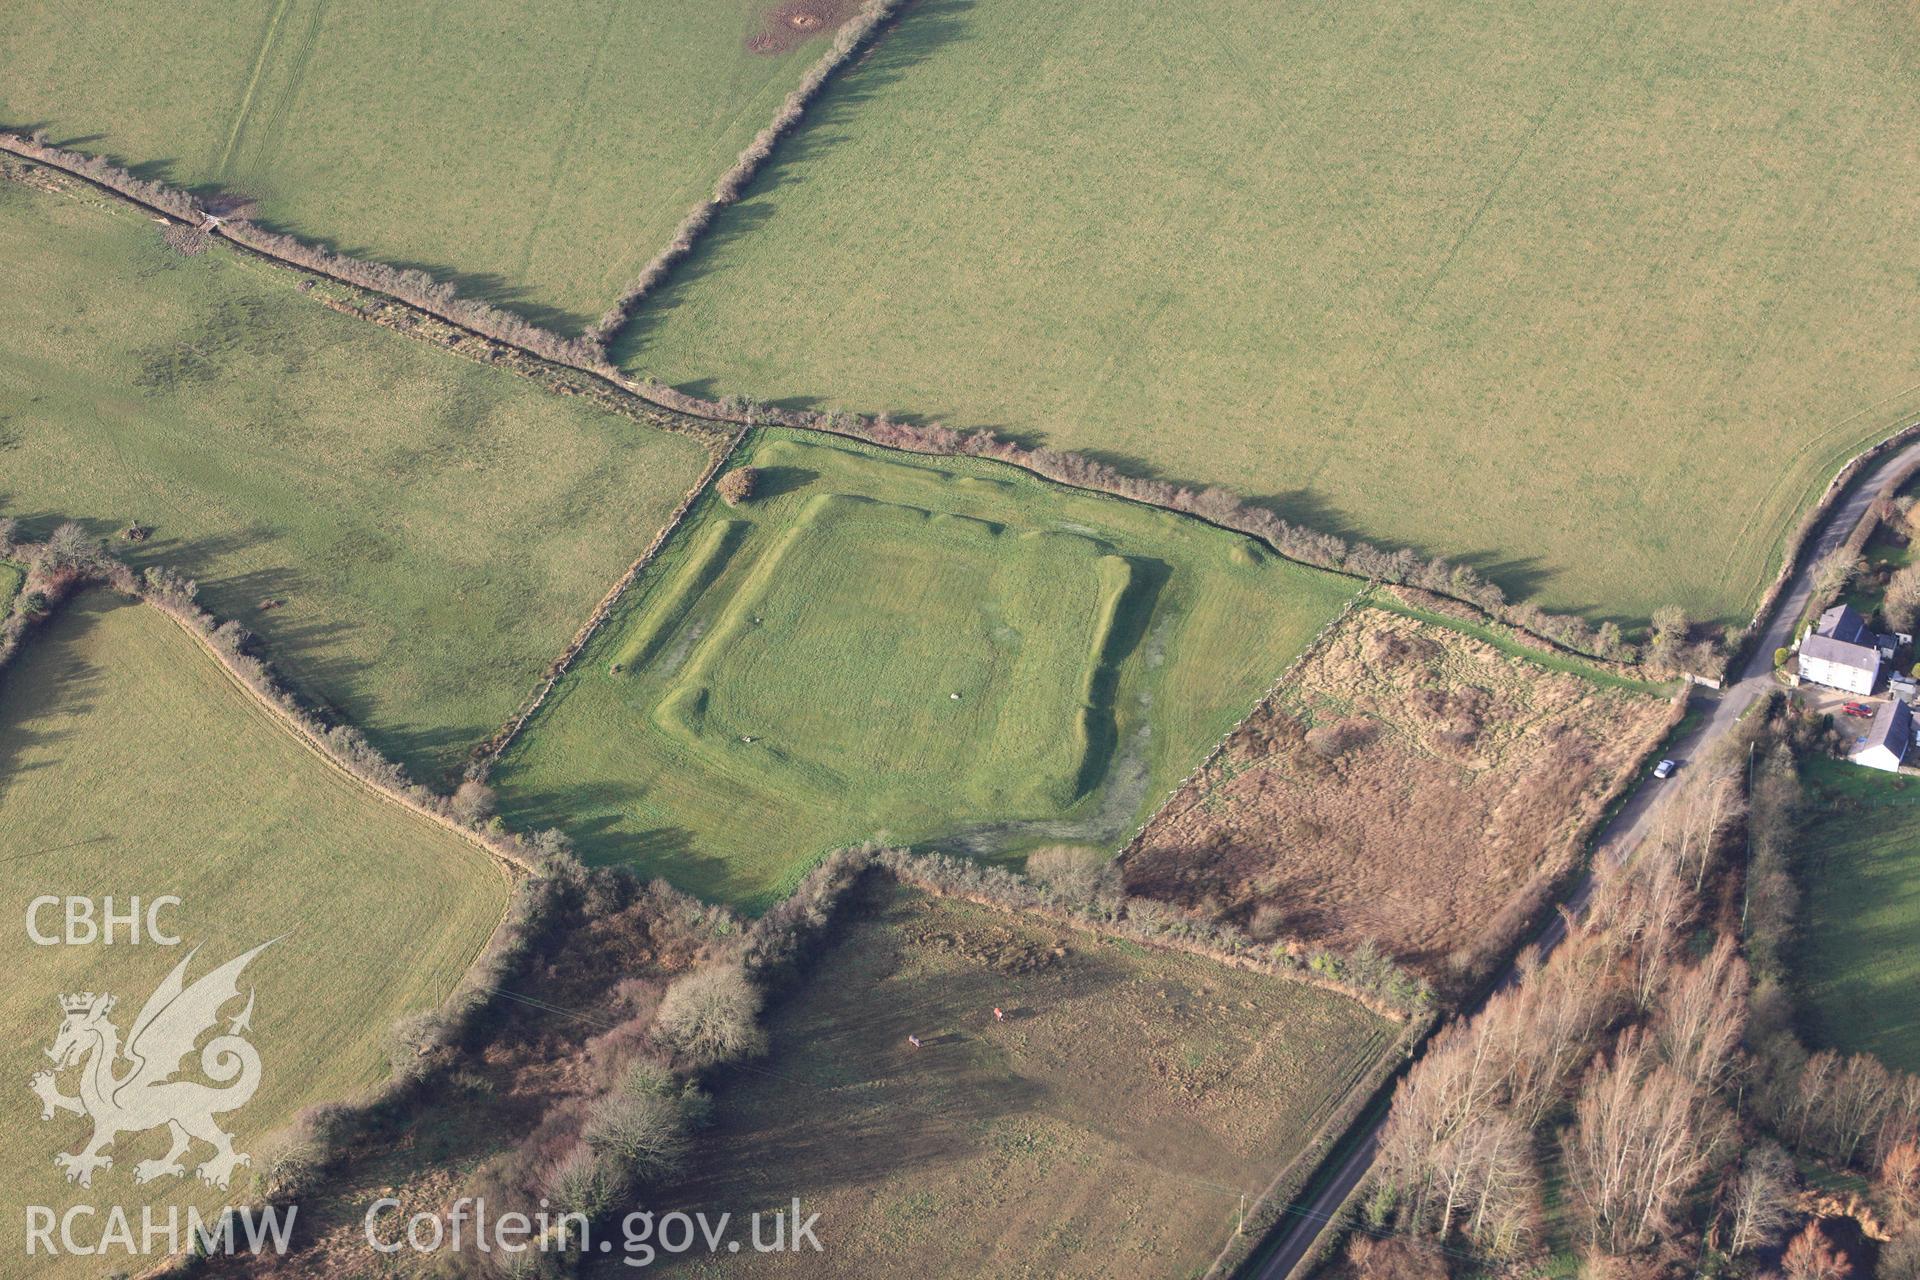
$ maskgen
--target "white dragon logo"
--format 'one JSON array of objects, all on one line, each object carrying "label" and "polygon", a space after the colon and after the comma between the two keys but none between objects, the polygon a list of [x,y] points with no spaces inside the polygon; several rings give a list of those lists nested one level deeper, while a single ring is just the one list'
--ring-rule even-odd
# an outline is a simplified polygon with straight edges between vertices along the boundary
[{"label": "white dragon logo", "polygon": [[[236,1167],[252,1163],[212,1118],[245,1106],[260,1084],[262,1063],[254,1046],[242,1036],[250,1029],[255,997],[250,988],[245,1009],[199,1051],[200,1070],[220,1087],[174,1078],[202,1035],[220,1021],[220,1009],[239,997],[238,976],[272,941],[241,955],[186,986],[185,973],[198,948],[179,963],[146,1001],[121,1048],[118,1030],[108,1018],[117,1001],[109,994],[88,992],[60,997],[64,1020],[48,1055],[56,1067],[34,1074],[30,1085],[43,1104],[43,1121],[62,1110],[93,1119],[92,1139],[78,1152],[57,1154],[54,1161],[70,1181],[89,1188],[95,1170],[113,1165],[105,1151],[119,1135],[167,1126],[172,1145],[163,1158],[137,1162],[134,1175],[137,1184],[186,1173],[181,1159],[195,1138],[211,1145],[215,1153],[196,1168],[198,1178],[213,1188],[226,1189]],[[78,1097],[61,1094],[57,1075],[77,1065],[81,1067]]]}]

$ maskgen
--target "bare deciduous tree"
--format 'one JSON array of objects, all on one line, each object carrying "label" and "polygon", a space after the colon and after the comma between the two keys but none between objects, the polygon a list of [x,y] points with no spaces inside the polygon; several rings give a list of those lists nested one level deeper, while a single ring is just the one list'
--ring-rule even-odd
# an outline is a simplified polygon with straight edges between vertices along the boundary
[{"label": "bare deciduous tree", "polygon": [[654,1024],[654,1037],[696,1069],[756,1054],[764,1048],[764,1035],[757,1023],[761,1002],[760,993],[737,965],[715,965],[693,971],[675,980],[664,995]]},{"label": "bare deciduous tree", "polygon": [[1730,1254],[1740,1255],[1773,1243],[1793,1220],[1794,1167],[1791,1159],[1779,1145],[1769,1142],[1758,1145],[1745,1154],[1738,1176],[1728,1185],[1723,1201],[1728,1223],[1727,1247]]},{"label": "bare deciduous tree", "polygon": [[727,472],[716,482],[716,491],[729,506],[739,506],[753,497],[759,472],[753,467],[738,467]]},{"label": "bare deciduous tree", "polygon": [[1562,1140],[1569,1184],[1594,1244],[1613,1252],[1648,1245],[1672,1228],[1674,1214],[1708,1167],[1724,1128],[1724,1120],[1712,1110],[1711,1101],[1674,1069],[1656,1061],[1636,1027],[1622,1034],[1610,1062],[1596,1062],[1581,1092],[1574,1122]]},{"label": "bare deciduous tree", "polygon": [[483,823],[497,811],[497,800],[492,788],[477,780],[469,779],[461,783],[449,800],[449,810],[452,816],[465,824],[472,825]]},{"label": "bare deciduous tree", "polygon": [[1920,619],[1920,565],[1908,565],[1894,572],[1890,579],[1883,599],[1882,610],[1886,621],[1895,631],[1912,633]]},{"label": "bare deciduous tree", "polygon": [[1920,1231],[1911,1227],[1898,1235],[1882,1249],[1878,1262],[1877,1280],[1920,1280]]},{"label": "bare deciduous tree", "polygon": [[1551,964],[1541,965],[1530,951],[1519,958],[1520,983],[1487,1012],[1510,1019],[1514,1031],[1505,1041],[1512,1055],[1506,1069],[1508,1106],[1528,1129],[1536,1128],[1561,1101],[1574,1074],[1590,1058],[1598,1036],[1620,1006],[1621,992],[1608,961],[1608,943],[1589,929],[1572,922]]},{"label": "bare deciduous tree", "polygon": [[1604,867],[1597,876],[1592,909],[1597,927],[1617,951],[1628,959],[1628,985],[1635,1008],[1648,1010],[1664,984],[1684,922],[1694,913],[1695,903],[1689,884],[1678,869],[1679,844],[1668,830],[1647,843],[1632,867]]},{"label": "bare deciduous tree", "polygon": [[1891,1144],[1879,1159],[1877,1189],[1889,1218],[1897,1228],[1906,1229],[1920,1216],[1920,1141],[1910,1138]]},{"label": "bare deciduous tree", "polygon": [[1346,1259],[1354,1274],[1364,1280],[1447,1280],[1448,1272],[1443,1255],[1430,1245],[1396,1236],[1380,1238],[1356,1232],[1347,1245]]},{"label": "bare deciduous tree", "polygon": [[1709,1091],[1722,1089],[1733,1075],[1747,1014],[1748,970],[1732,935],[1722,935],[1708,956],[1698,964],[1675,970],[1660,996],[1655,1027],[1657,1043],[1667,1062],[1698,1087]]},{"label": "bare deciduous tree", "polygon": [[1113,859],[1104,850],[1088,846],[1058,845],[1041,848],[1029,855],[1026,866],[1028,874],[1062,900],[1078,904],[1119,898],[1122,887],[1121,873]]},{"label": "bare deciduous tree", "polygon": [[67,569],[87,565],[101,554],[101,543],[76,522],[68,521],[56,527],[42,546],[41,557],[43,564],[52,569]]},{"label": "bare deciduous tree", "polygon": [[1813,599],[1816,604],[1824,605],[1837,598],[1864,567],[1864,562],[1857,553],[1841,547],[1821,559],[1815,567],[1813,577]]},{"label": "bare deciduous tree", "polygon": [[1891,1072],[1872,1054],[1861,1053],[1848,1057],[1835,1076],[1830,1093],[1825,1122],[1830,1151],[1844,1163],[1851,1163],[1869,1137],[1877,1131],[1895,1090],[1895,1081]]},{"label": "bare deciduous tree", "polygon": [[1782,1259],[1782,1271],[1791,1280],[1844,1280],[1853,1271],[1850,1261],[1829,1243],[1818,1222],[1812,1222],[1791,1241]]}]

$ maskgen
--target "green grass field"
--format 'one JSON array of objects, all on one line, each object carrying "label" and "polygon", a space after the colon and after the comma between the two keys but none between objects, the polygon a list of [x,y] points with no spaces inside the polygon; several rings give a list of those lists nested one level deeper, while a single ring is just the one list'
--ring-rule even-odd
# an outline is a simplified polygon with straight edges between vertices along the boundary
[{"label": "green grass field", "polygon": [[1671,601],[1702,617],[1743,615],[1779,566],[1784,538],[1844,458],[1920,408],[1920,206],[1905,195],[1920,181],[1920,36],[1906,12],[1856,5],[1659,3],[1303,4],[924,0],[826,100],[625,336],[624,366],[698,389],[1007,428],[1173,478],[1226,483],[1312,526],[1460,558],[1551,607],[1633,619]]},{"label": "green grass field", "polygon": [[801,1200],[804,1214],[818,1212],[821,1252],[684,1258],[672,1274],[820,1276],[1200,1276],[1233,1233],[1244,1192],[1249,1207],[1377,1061],[1398,1030],[1345,996],[970,904],[884,887],[882,899],[844,930],[802,988],[770,1013],[770,1056],[717,1082],[715,1123],[673,1191],[673,1208],[727,1204],[739,1216]]},{"label": "green grass field", "polygon": [[974,460],[920,459],[775,431],[750,448],[763,494],[735,509],[709,494],[508,754],[495,775],[510,822],[566,827],[590,859],[627,862],[702,895],[762,907],[832,846],[874,836],[993,855],[1059,839],[1118,843],[1270,685],[1355,589],[1350,581],[1280,561],[1241,538],[1165,512],[1062,489],[1005,466]]},{"label": "green grass field", "polygon": [[24,568],[9,561],[0,560],[0,617],[4,615],[11,606],[14,597],[23,585],[25,577]]},{"label": "green grass field", "polygon": [[357,0],[256,0],[235,4],[147,0],[108,7],[56,0],[13,13],[0,34],[0,125],[44,125],[56,141],[119,159],[169,181],[253,197],[262,222],[354,253],[455,276],[471,291],[565,328],[593,319],[671,236],[673,227],[770,117],[826,41],[816,37],[776,56],[749,52],[745,43],[762,29],[765,0],[704,0],[696,5],[482,1],[451,11]]},{"label": "green grass field", "polygon": [[[442,1000],[487,939],[506,905],[506,876],[484,852],[449,831],[379,798],[326,762],[263,711],[190,636],[157,611],[96,592],[81,596],[35,634],[0,681],[0,860],[8,864],[6,960],[10,977],[0,1004],[7,1088],[0,1090],[0,1124],[10,1138],[0,1164],[0,1212],[19,1225],[26,1205],[127,1204],[139,1230],[139,1206],[190,1203],[209,1211],[224,1198],[192,1181],[133,1184],[134,1163],[165,1151],[165,1131],[121,1137],[88,1194],[69,1187],[52,1163],[55,1152],[78,1150],[91,1128],[64,1112],[45,1124],[27,1083],[61,1026],[61,994],[107,990],[120,1001],[112,1018],[124,1036],[148,995],[191,948],[199,947],[189,980],[270,939],[280,938],[246,970],[243,988],[256,991],[253,1041],[263,1061],[260,1089],[246,1106],[221,1119],[241,1151],[260,1156],[260,1141],[303,1106],[352,1094],[385,1078],[385,1035],[398,1015]],[[23,928],[31,900],[46,895],[151,899],[171,893],[183,901],[160,918],[183,945],[32,946]],[[63,1277],[142,1269],[125,1257],[37,1259],[32,1275]],[[41,931],[61,932],[58,908],[40,914]],[[247,1190],[244,1169],[232,1189]]]},{"label": "green grass field", "polygon": [[1920,952],[1912,945],[1920,929],[1920,782],[1818,757],[1804,762],[1810,804],[1799,849],[1800,879],[1806,898],[1806,924],[1797,950],[1802,1016],[1815,1044],[1848,1052],[1869,1051],[1900,1071],[1920,1071]]},{"label": "green grass field", "polygon": [[0,261],[36,264],[0,293],[0,510],[23,518],[26,536],[43,536],[58,519],[75,518],[107,537],[138,519],[156,530],[147,543],[112,542],[134,563],[170,563],[200,579],[207,607],[264,635],[276,663],[302,692],[333,707],[425,778],[435,778],[506,718],[606,590],[649,541],[706,464],[702,447],[329,310],[295,292],[293,276],[222,250],[182,258],[163,246],[152,223],[123,207],[0,183]]}]

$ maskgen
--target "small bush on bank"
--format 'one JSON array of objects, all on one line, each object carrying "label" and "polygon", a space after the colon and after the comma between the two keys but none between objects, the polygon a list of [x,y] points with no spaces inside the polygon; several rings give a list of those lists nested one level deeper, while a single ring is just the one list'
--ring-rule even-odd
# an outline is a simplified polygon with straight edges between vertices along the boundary
[{"label": "small bush on bank", "polygon": [[753,467],[740,467],[729,471],[720,478],[716,485],[717,492],[729,506],[738,506],[753,498],[759,473]]},{"label": "small bush on bank", "polygon": [[1038,849],[1028,856],[1025,869],[1029,877],[1043,885],[1061,901],[1090,905],[1117,901],[1122,895],[1122,879],[1115,860],[1102,850],[1086,846],[1056,845]]}]

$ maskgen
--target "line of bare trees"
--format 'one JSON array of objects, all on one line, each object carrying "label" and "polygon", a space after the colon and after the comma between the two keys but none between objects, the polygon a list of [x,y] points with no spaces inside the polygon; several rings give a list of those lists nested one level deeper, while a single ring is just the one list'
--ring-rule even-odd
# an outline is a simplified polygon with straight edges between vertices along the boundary
[{"label": "line of bare trees", "polygon": [[[524,1206],[530,1216],[537,1203],[597,1224],[644,1190],[665,1191],[690,1156],[710,1105],[704,1085],[715,1071],[765,1054],[768,1044],[761,1018],[767,999],[796,975],[829,931],[848,896],[874,864],[867,850],[846,850],[831,856],[802,880],[792,895],[747,927],[722,908],[703,905],[659,882],[642,887],[626,872],[599,869],[581,874],[580,881],[603,905],[578,904],[573,913],[583,920],[630,915],[637,900],[645,913],[685,939],[679,949],[694,952],[694,964],[669,982],[649,984],[615,972],[614,994],[626,1011],[620,1022],[598,1028],[581,1052],[595,1082],[587,1091],[558,1100],[528,1137],[478,1172],[472,1192],[493,1202]],[[577,1261],[577,1248],[554,1251],[555,1258]]]},{"label": "line of bare trees", "polygon": [[[1531,949],[1520,958],[1517,981],[1494,995],[1476,1017],[1443,1031],[1409,1075],[1393,1101],[1366,1210],[1371,1222],[1465,1244],[1495,1258],[1521,1257],[1537,1246],[1542,1218],[1542,1165],[1555,1146],[1587,1245],[1600,1255],[1619,1256],[1671,1243],[1707,1177],[1727,1156],[1736,1130],[1728,1094],[1746,1067],[1742,1042],[1749,976],[1735,936],[1723,933],[1696,959],[1686,942],[1702,921],[1702,887],[1715,871],[1719,846],[1743,817],[1738,770],[1705,765],[1630,868],[1602,867],[1586,918],[1568,920],[1567,938],[1544,963]],[[1759,1241],[1759,1216],[1745,1217],[1747,1236]]]},{"label": "line of bare trees", "polygon": [[[1819,740],[1819,724],[1775,698],[1762,705],[1698,771],[1629,868],[1601,868],[1589,911],[1547,961],[1523,954],[1516,983],[1493,995],[1479,1015],[1438,1035],[1395,1096],[1365,1210],[1371,1225],[1464,1245],[1495,1258],[1525,1257],[1541,1244],[1543,1170],[1556,1157],[1572,1212],[1595,1259],[1698,1260],[1701,1240],[1737,1260],[1778,1244],[1800,1218],[1798,1175],[1783,1142],[1809,1157],[1869,1174],[1876,1202],[1896,1236],[1881,1261],[1884,1280],[1920,1278],[1920,1078],[1889,1070],[1870,1054],[1809,1053],[1793,1034],[1780,963],[1796,902],[1786,860],[1799,793],[1792,753],[1796,740]],[[1796,1237],[1782,1265],[1793,1280],[1817,1280],[1836,1255],[1816,1226]],[[1362,1242],[1349,1258],[1405,1259]]]},{"label": "line of bare trees", "polygon": [[61,168],[195,225],[205,222],[207,211],[189,193],[177,187],[140,178],[128,170],[102,157],[63,149],[51,145],[44,130],[35,129],[29,136],[12,133],[0,134],[0,141],[16,152]]},{"label": "line of bare trees", "polygon": [[597,345],[587,338],[569,338],[535,324],[520,315],[475,298],[462,296],[455,285],[418,269],[406,269],[336,253],[287,234],[271,231],[245,220],[228,220],[218,228],[220,234],[241,245],[326,276],[392,296],[469,329],[553,361],[578,366],[594,366],[601,360]]},{"label": "line of bare trees", "polygon": [[504,860],[530,871],[569,846],[564,834],[554,828],[523,834],[508,829],[497,813],[493,792],[478,780],[463,781],[452,793],[441,794],[411,779],[401,765],[383,755],[356,726],[325,720],[281,679],[260,650],[256,637],[235,620],[220,622],[198,603],[198,583],[166,566],[147,567],[129,586],[122,580],[113,584],[171,615],[205,637],[230,672],[302,730],[348,772],[406,804],[460,828]]},{"label": "line of bare trees", "polygon": [[209,210],[182,189],[143,179],[101,157],[53,146],[38,132],[32,136],[0,132],[0,146],[76,175],[264,255],[346,283],[387,294],[455,324],[560,363],[596,370],[603,363],[598,343],[586,338],[569,338],[535,324],[521,316],[481,300],[462,296],[455,285],[421,270],[395,267],[346,255],[259,226],[240,216],[212,220]]},{"label": "line of bare trees", "polygon": [[840,67],[850,60],[894,13],[904,0],[865,0],[857,14],[838,29],[828,50],[812,65],[772,118],[717,180],[711,196],[690,208],[669,242],[643,268],[586,335],[604,362],[607,348],[641,304],[660,285],[725,207],[737,201],[780,140],[799,123],[808,107]]},{"label": "line of bare trees", "polygon": [[[1871,1054],[1808,1049],[1797,1034],[1790,965],[1801,924],[1801,901],[1793,864],[1805,796],[1796,771],[1796,755],[1835,749],[1835,739],[1823,719],[1779,698],[1763,732],[1756,735],[1748,833],[1751,851],[1742,901],[1747,950],[1756,974],[1748,1039],[1755,1062],[1747,1090],[1755,1112],[1782,1139],[1806,1155],[1870,1175],[1891,1226],[1906,1232],[1920,1211],[1920,1076],[1892,1070]],[[1920,1232],[1915,1233],[1904,1279],[1920,1276]]]},{"label": "line of bare trees", "polygon": [[[468,1176],[462,1193],[483,1198],[498,1211],[549,1212],[541,1275],[574,1274],[586,1223],[597,1224],[644,1193],[665,1194],[692,1155],[711,1106],[706,1086],[713,1073],[766,1052],[762,1013],[768,997],[798,974],[830,930],[849,895],[874,865],[870,851],[849,849],[828,857],[785,899],[752,924],[656,880],[645,884],[624,868],[585,868],[567,853],[556,854],[516,892],[513,913],[461,990],[438,1014],[403,1022],[394,1032],[394,1079],[371,1100],[311,1108],[272,1145],[264,1173],[269,1197],[282,1202],[312,1193],[345,1162],[380,1156],[395,1129],[440,1107],[458,1124],[463,1102],[493,1074],[524,1075],[548,1095],[528,1125]],[[487,1277],[529,1274],[500,1264],[514,1262],[468,1248],[442,1259],[449,1274]]]}]

